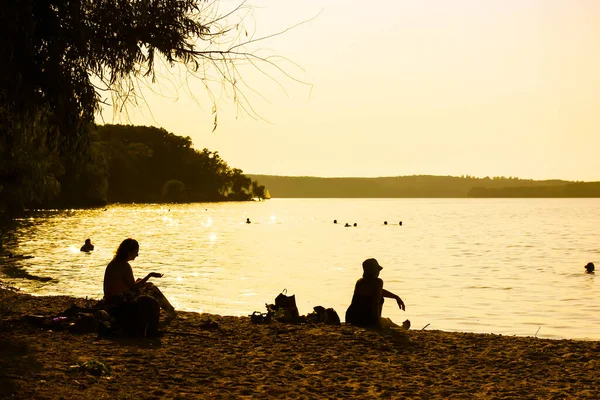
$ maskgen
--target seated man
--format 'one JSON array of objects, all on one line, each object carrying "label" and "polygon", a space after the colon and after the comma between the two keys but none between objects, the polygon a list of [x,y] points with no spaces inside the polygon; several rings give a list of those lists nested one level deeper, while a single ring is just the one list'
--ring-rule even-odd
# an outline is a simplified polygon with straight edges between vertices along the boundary
[{"label": "seated man", "polygon": [[80,249],[81,252],[89,252],[94,250],[94,246],[95,245],[91,244],[91,240],[88,237],[88,239],[86,239],[84,244]]},{"label": "seated man", "polygon": [[346,322],[356,326],[381,328],[383,326],[391,326],[395,325],[388,319],[382,319],[381,316],[384,297],[391,298],[396,300],[401,310],[405,310],[405,306],[400,297],[388,291],[383,288],[383,281],[379,278],[379,274],[382,268],[374,257],[363,261],[363,277],[358,280],[356,284],[351,304],[347,310],[346,315]]}]

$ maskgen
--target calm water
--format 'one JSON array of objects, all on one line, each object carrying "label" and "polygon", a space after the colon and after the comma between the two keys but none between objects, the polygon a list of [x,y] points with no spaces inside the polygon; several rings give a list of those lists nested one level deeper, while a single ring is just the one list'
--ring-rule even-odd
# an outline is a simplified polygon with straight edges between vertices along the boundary
[{"label": "calm water", "polygon": [[[583,274],[585,262],[600,262],[600,199],[274,199],[264,202],[174,205],[113,205],[105,211],[98,209],[32,213],[30,217],[19,221],[16,239],[7,244],[16,252],[36,257],[10,264],[32,275],[53,278],[49,283],[26,279],[2,278],[30,293],[101,297],[103,272],[120,240],[130,236],[140,241],[140,256],[132,264],[136,278],[153,271],[165,273],[163,279],[154,279],[178,309],[233,315],[247,315],[256,310],[263,310],[283,288],[296,295],[300,313],[307,314],[316,304],[335,308],[342,319],[351,297],[354,283],[362,274],[361,261],[375,256],[384,267],[381,276],[387,289],[400,295],[406,303],[406,312],[401,312],[392,300],[384,304],[384,315],[399,323],[408,318],[416,330],[430,324],[427,329],[495,333],[553,338],[600,339],[599,276]],[[97,248],[92,254],[79,253],[79,248],[89,236]],[[359,226],[345,229],[345,222]]]}]

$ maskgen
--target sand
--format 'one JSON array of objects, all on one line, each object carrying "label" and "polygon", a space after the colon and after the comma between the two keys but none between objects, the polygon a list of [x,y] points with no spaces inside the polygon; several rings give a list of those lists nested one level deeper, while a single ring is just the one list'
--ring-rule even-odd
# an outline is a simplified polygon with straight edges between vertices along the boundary
[{"label": "sand", "polygon": [[21,399],[168,399],[243,398],[321,398],[526,399],[600,399],[600,341],[553,340],[486,334],[456,333],[437,331],[392,329],[380,332],[345,325],[335,326],[316,324],[251,323],[249,318],[190,313],[180,313],[181,317],[171,323],[160,338],[98,338],[96,333],[81,334],[38,328],[22,319],[27,315],[55,315],[73,305],[90,306],[89,301],[67,297],[35,297],[0,288],[0,398]]}]

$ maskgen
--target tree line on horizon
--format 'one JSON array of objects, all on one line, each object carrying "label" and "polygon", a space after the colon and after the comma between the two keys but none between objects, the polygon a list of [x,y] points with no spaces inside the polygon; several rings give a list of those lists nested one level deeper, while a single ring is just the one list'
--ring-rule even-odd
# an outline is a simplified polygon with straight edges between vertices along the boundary
[{"label": "tree line on horizon", "polygon": [[272,197],[277,198],[441,198],[528,197],[600,197],[600,182],[573,182],[561,180],[542,180],[522,179],[514,177],[488,177],[480,178],[468,175],[458,177],[452,176],[419,175],[405,176],[365,178],[344,178],[302,177],[248,174],[250,178],[268,187]]}]

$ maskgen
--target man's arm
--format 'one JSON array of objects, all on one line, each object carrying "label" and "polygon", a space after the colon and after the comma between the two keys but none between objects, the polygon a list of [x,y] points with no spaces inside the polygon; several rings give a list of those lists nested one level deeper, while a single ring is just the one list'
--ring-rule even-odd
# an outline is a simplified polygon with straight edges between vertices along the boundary
[{"label": "man's arm", "polygon": [[400,309],[404,311],[405,309],[405,305],[400,297],[395,294],[384,289],[382,289],[382,296],[384,297],[391,298],[396,300]]}]

